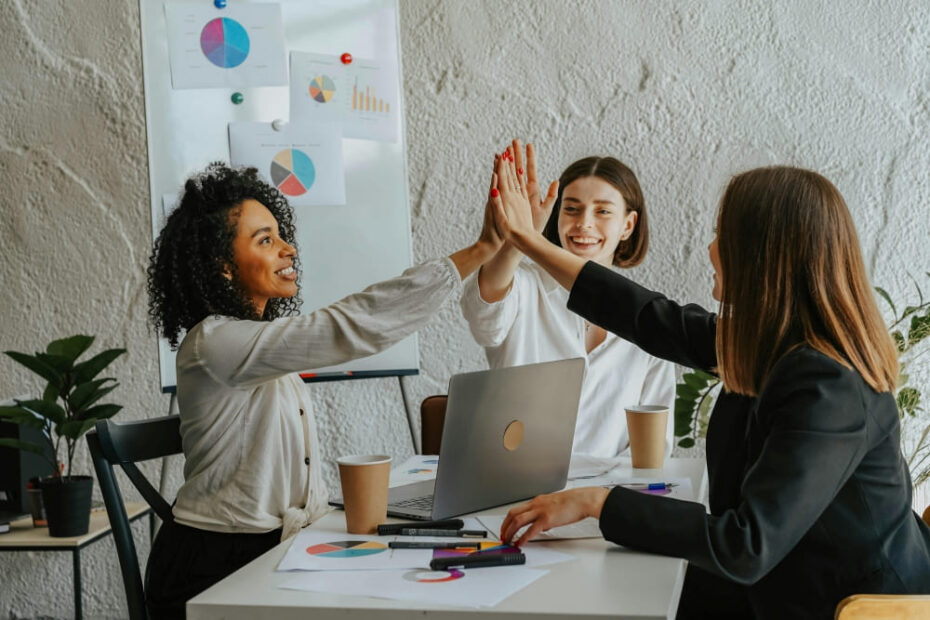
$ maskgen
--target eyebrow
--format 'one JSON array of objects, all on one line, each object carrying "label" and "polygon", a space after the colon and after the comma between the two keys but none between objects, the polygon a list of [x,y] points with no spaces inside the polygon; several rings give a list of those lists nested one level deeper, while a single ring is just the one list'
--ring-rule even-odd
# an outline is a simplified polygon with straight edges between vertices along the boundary
[{"label": "eyebrow", "polygon": [[253,238],[260,234],[264,233],[268,233],[270,234],[272,230],[270,226],[268,226],[260,228],[253,232],[250,238]]},{"label": "eyebrow", "polygon": [[[596,204],[601,204],[613,205],[617,204],[610,200],[594,200],[593,203]],[[563,197],[563,202],[567,201],[581,204],[582,201],[574,197]]]}]

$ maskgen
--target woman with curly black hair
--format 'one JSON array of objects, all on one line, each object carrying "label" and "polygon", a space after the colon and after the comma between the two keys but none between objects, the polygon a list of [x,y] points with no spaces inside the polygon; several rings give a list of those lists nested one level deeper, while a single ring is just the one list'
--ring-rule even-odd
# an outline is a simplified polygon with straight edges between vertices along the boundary
[{"label": "woman with curly black hair", "polygon": [[149,314],[152,322],[177,350],[177,391],[185,465],[184,480],[173,509],[174,522],[165,524],[156,537],[146,571],[146,596],[151,618],[184,617],[184,602],[326,513],[328,496],[322,476],[319,445],[308,391],[297,373],[304,369],[334,365],[380,352],[416,331],[451,298],[461,296],[461,280],[496,253],[501,244],[488,211],[479,241],[455,254],[410,268],[404,274],[305,315],[298,315],[298,263],[292,210],[282,194],[259,178],[256,169],[235,169],[217,162],[186,182],[183,196],[156,240],[148,270]]}]

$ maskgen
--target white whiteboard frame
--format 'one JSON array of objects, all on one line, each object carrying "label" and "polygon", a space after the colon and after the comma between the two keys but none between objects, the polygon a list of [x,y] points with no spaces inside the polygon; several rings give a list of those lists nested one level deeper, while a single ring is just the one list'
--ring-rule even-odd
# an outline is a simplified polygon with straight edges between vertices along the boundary
[{"label": "white whiteboard frame", "polygon": [[[403,97],[398,0],[280,0],[287,50],[337,54],[348,52],[357,58],[375,58],[386,64],[396,63],[399,124],[398,143],[343,139],[343,151],[346,173],[346,206],[296,208],[301,274],[302,313],[322,307],[375,282],[396,276],[412,264],[412,248]],[[289,86],[173,90],[171,84],[164,5],[169,1],[214,7],[212,0],[139,0],[143,57],[143,70],[150,185],[150,208],[153,240],[163,224],[163,196],[179,192],[185,179],[214,160],[229,161],[227,123],[235,121],[269,121],[289,118]],[[338,366],[307,370],[306,382],[417,374],[419,366],[418,340],[415,334],[379,354]],[[162,392],[174,392],[176,384],[175,356],[163,338],[158,342]],[[233,92],[242,92],[245,100],[237,106],[230,99]],[[230,8],[243,3],[230,0]],[[394,21],[385,25],[385,16]]]}]

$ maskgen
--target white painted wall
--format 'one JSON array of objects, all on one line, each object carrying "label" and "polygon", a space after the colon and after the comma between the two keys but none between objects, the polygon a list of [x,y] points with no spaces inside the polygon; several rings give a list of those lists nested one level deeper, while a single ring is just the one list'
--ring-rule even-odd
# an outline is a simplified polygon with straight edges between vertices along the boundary
[{"label": "white painted wall", "polygon": [[[930,150],[927,145],[930,125],[930,5],[922,0],[887,2],[656,1],[513,1],[401,0],[401,15],[415,259],[450,253],[475,237],[492,154],[514,134],[538,143],[543,176],[554,178],[565,164],[587,154],[611,154],[631,164],[643,184],[653,229],[650,255],[634,276],[674,297],[709,304],[711,283],[706,255],[717,200],[730,174],[758,165],[781,163],[815,168],[835,182],[850,204],[874,280],[901,300],[913,292],[906,273],[922,277],[930,268]],[[52,338],[83,332],[98,335],[102,346],[125,346],[130,351],[113,369],[123,385],[112,396],[127,407],[123,419],[165,414],[168,399],[159,393],[155,341],[146,326],[145,268],[150,248],[138,11],[136,0],[64,2],[0,0],[0,247],[4,248],[0,269],[0,349],[35,350]],[[385,379],[314,386],[326,459],[346,451],[388,451],[402,459],[412,453],[397,381]],[[66,554],[0,553],[0,617],[71,617],[70,562]],[[484,367],[483,353],[472,343],[456,306],[451,306],[421,332],[422,375],[408,381],[412,402],[444,390],[451,373]],[[124,617],[123,593],[112,542],[101,542],[85,552],[85,611],[88,617]],[[0,360],[0,397],[24,392],[37,386],[32,377],[5,358]],[[79,470],[92,471],[85,451],[80,452]]]}]

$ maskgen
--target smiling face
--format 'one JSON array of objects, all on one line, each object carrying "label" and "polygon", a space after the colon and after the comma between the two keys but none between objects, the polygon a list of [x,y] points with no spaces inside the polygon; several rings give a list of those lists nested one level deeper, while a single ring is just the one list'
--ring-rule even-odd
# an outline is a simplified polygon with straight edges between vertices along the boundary
[{"label": "smiling face", "polygon": [[237,231],[233,243],[233,253],[239,284],[261,316],[269,299],[294,297],[297,293],[297,273],[293,266],[296,249],[280,237],[278,223],[270,211],[261,203],[253,199],[245,199],[231,217],[237,217]]},{"label": "smiling face", "polygon": [[576,255],[608,266],[612,264],[615,250],[620,241],[626,239],[632,234],[636,224],[637,213],[628,211],[620,191],[604,180],[593,176],[577,178],[565,187],[562,196],[558,222],[558,234],[562,247]]}]

